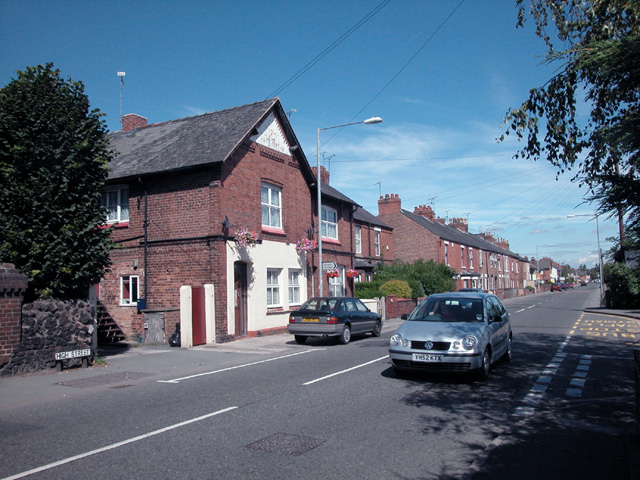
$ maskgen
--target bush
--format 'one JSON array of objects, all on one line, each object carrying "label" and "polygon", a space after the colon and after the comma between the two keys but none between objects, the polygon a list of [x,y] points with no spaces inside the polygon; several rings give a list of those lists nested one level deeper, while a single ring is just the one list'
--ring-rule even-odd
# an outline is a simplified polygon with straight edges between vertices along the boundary
[{"label": "bush", "polygon": [[640,269],[631,268],[622,263],[609,263],[604,266],[604,271],[605,283],[607,287],[606,298],[606,305],[610,308],[636,308],[640,307]]},{"label": "bush", "polygon": [[363,299],[370,299],[379,297],[383,297],[384,295],[379,289],[379,284],[376,282],[360,282],[355,284],[355,294],[356,298]]},{"label": "bush", "polygon": [[400,298],[412,298],[412,289],[407,281],[401,280],[395,279],[397,280],[390,280],[381,285],[379,289],[382,292],[386,295],[395,295]]}]

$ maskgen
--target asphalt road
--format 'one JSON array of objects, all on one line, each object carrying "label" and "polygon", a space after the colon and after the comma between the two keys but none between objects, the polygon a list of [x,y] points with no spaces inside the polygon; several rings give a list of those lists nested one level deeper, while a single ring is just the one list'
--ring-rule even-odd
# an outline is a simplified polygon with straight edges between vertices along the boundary
[{"label": "asphalt road", "polygon": [[380,338],[357,337],[347,346],[317,339],[301,346],[285,335],[193,350],[142,347],[107,357],[108,366],[85,370],[75,369],[56,374],[0,379],[0,478],[58,479],[96,477],[100,478],[277,479],[541,479],[630,479],[628,443],[635,428],[634,403],[633,341],[640,339],[637,321],[583,312],[597,294],[596,288],[584,287],[560,293],[534,295],[506,301],[514,331],[514,361],[496,365],[487,383],[437,376],[395,377],[387,356],[388,340],[399,320],[388,322]]}]

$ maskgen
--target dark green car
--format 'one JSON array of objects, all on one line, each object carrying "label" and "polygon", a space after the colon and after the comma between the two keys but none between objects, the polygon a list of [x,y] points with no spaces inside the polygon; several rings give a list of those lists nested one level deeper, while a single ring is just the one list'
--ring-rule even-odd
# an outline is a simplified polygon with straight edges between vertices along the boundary
[{"label": "dark green car", "polygon": [[370,333],[376,337],[380,336],[382,328],[382,320],[379,314],[371,311],[359,299],[351,297],[314,297],[303,304],[298,310],[291,313],[289,317],[288,332],[294,335],[297,343],[303,344],[309,336],[336,336],[341,344],[349,344],[352,334],[359,334]]}]

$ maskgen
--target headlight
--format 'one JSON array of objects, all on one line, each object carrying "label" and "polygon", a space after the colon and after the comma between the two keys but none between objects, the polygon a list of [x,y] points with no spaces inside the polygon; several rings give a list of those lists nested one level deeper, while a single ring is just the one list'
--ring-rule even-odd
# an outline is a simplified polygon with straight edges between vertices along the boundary
[{"label": "headlight", "polygon": [[477,343],[477,339],[476,337],[472,335],[468,335],[463,338],[462,343],[463,347],[467,350],[471,350],[475,347]]},{"label": "headlight", "polygon": [[401,335],[396,333],[390,338],[390,345],[396,347],[394,346],[398,346],[402,343],[402,339]]}]

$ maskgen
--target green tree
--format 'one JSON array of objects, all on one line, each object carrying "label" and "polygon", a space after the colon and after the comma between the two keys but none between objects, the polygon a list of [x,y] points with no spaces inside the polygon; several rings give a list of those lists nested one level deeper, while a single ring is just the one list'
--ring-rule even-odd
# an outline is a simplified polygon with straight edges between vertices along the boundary
[{"label": "green tree", "polygon": [[112,245],[105,225],[106,212],[100,205],[100,198],[108,172],[108,163],[112,155],[106,136],[106,125],[99,110],[91,110],[82,82],[63,79],[51,63],[16,72],[18,76],[0,90],[0,261],[13,263],[29,277],[29,288],[25,299],[30,300],[41,297],[70,298],[86,298],[89,286],[99,281],[109,264],[109,253]]},{"label": "green tree", "polygon": [[[640,2],[636,0],[518,0],[518,26],[523,27],[529,14],[535,23],[536,35],[544,41],[547,49],[546,62],[558,65],[555,75],[543,86],[530,90],[528,99],[518,108],[509,110],[505,119],[508,129],[501,138],[513,131],[520,140],[526,138],[526,146],[516,154],[516,158],[540,159],[545,158],[557,168],[559,173],[574,170],[574,181],[587,184],[590,189],[589,200],[598,202],[598,213],[626,215],[629,229],[639,229],[640,223]],[[589,112],[585,119],[579,113],[582,99]],[[561,48],[555,48],[556,36]]]}]

